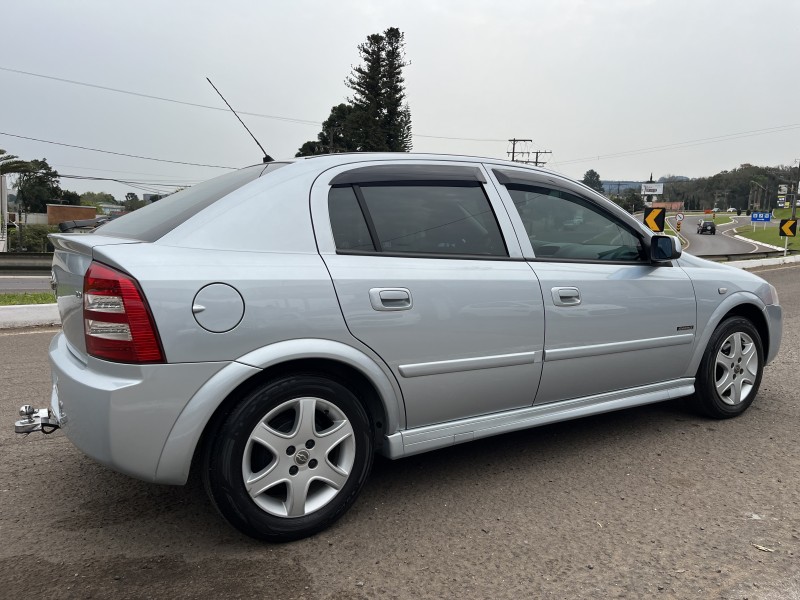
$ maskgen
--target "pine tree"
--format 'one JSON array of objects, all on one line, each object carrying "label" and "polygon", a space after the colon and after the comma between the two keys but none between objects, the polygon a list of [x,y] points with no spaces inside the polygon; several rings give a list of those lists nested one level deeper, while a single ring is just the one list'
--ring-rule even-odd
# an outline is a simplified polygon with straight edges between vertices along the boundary
[{"label": "pine tree", "polygon": [[357,47],[362,63],[354,67],[344,83],[354,93],[346,104],[335,105],[316,140],[305,142],[295,156],[305,156],[327,152],[356,151],[409,151],[411,147],[411,112],[406,100],[403,69],[408,64],[405,59],[404,35],[398,28],[389,28],[382,34],[372,34]]},{"label": "pine tree", "polygon": [[411,150],[410,135],[410,110],[406,101],[403,70],[408,64],[405,60],[404,41],[404,35],[398,28],[388,28],[384,33],[384,44],[382,78],[383,87],[381,96],[383,112],[383,126],[386,143],[390,151],[407,151]]},{"label": "pine tree", "polygon": [[372,34],[358,48],[363,64],[353,68],[352,72],[344,82],[355,93],[350,101],[356,111],[355,122],[358,133],[357,144],[360,151],[385,151],[389,149],[382,126],[384,109],[383,104],[383,59],[385,47],[385,38],[379,34]]}]

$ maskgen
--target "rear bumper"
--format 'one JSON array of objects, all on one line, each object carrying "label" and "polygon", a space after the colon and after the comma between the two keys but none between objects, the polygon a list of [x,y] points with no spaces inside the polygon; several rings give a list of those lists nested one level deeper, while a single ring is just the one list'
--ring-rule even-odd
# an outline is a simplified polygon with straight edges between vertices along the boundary
[{"label": "rear bumper", "polygon": [[115,470],[146,481],[158,481],[156,474],[162,451],[174,424],[185,406],[203,384],[229,363],[223,362],[141,365],[116,364],[88,357],[82,358],[71,350],[63,333],[59,333],[52,340],[49,351],[53,384],[50,408],[70,441],[89,457]]}]

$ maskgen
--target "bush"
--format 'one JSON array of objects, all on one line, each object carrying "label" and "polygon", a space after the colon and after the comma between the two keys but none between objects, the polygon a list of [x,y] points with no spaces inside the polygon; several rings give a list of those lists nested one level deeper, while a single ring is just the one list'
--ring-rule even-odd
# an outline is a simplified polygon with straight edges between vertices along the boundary
[{"label": "bush", "polygon": [[22,225],[22,244],[20,248],[20,234],[18,229],[13,227],[9,227],[7,233],[7,250],[10,252],[52,252],[54,248],[47,238],[47,234],[58,232],[58,227],[56,226],[34,224]]}]

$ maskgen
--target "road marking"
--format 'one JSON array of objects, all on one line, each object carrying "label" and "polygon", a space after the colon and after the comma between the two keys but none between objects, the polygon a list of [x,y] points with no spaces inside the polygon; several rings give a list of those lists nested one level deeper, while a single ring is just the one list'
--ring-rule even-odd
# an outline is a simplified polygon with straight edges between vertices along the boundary
[{"label": "road marking", "polygon": [[54,328],[49,328],[17,330],[5,331],[0,330],[0,337],[5,337],[23,335],[43,334],[45,333],[52,334],[61,331],[61,328]]},{"label": "road marking", "polygon": [[777,270],[782,270],[787,269],[796,268],[800,267],[800,264],[791,265],[771,268],[766,267],[749,270],[749,272],[753,273],[766,272],[771,272]]},{"label": "road marking", "polygon": [[754,249],[748,253],[764,252],[764,250],[760,249],[759,245],[749,240],[740,238],[740,237],[732,235],[730,234],[736,231],[736,227],[722,231],[722,234],[731,239],[736,239],[748,243],[752,245]]}]

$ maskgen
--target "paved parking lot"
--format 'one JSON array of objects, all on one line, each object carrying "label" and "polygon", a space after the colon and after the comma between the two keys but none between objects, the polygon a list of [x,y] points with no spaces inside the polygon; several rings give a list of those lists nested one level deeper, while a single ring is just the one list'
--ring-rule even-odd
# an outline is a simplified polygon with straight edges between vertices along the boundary
[{"label": "paved parking lot", "polygon": [[502,436],[394,462],[379,460],[359,501],[334,527],[311,539],[284,545],[265,545],[241,536],[217,516],[197,483],[182,488],[157,486],[112,473],[83,456],[60,433],[22,437],[12,433],[17,406],[27,403],[43,406],[50,393],[46,349],[55,329],[0,332],[0,352],[3,358],[0,416],[0,595],[7,598],[409,598],[800,598],[800,397],[794,380],[800,360],[800,267],[786,267],[760,273],[778,287],[785,317],[784,342],[779,359],[766,370],[758,400],[742,418],[721,423],[696,417],[680,403],[660,404]]}]

